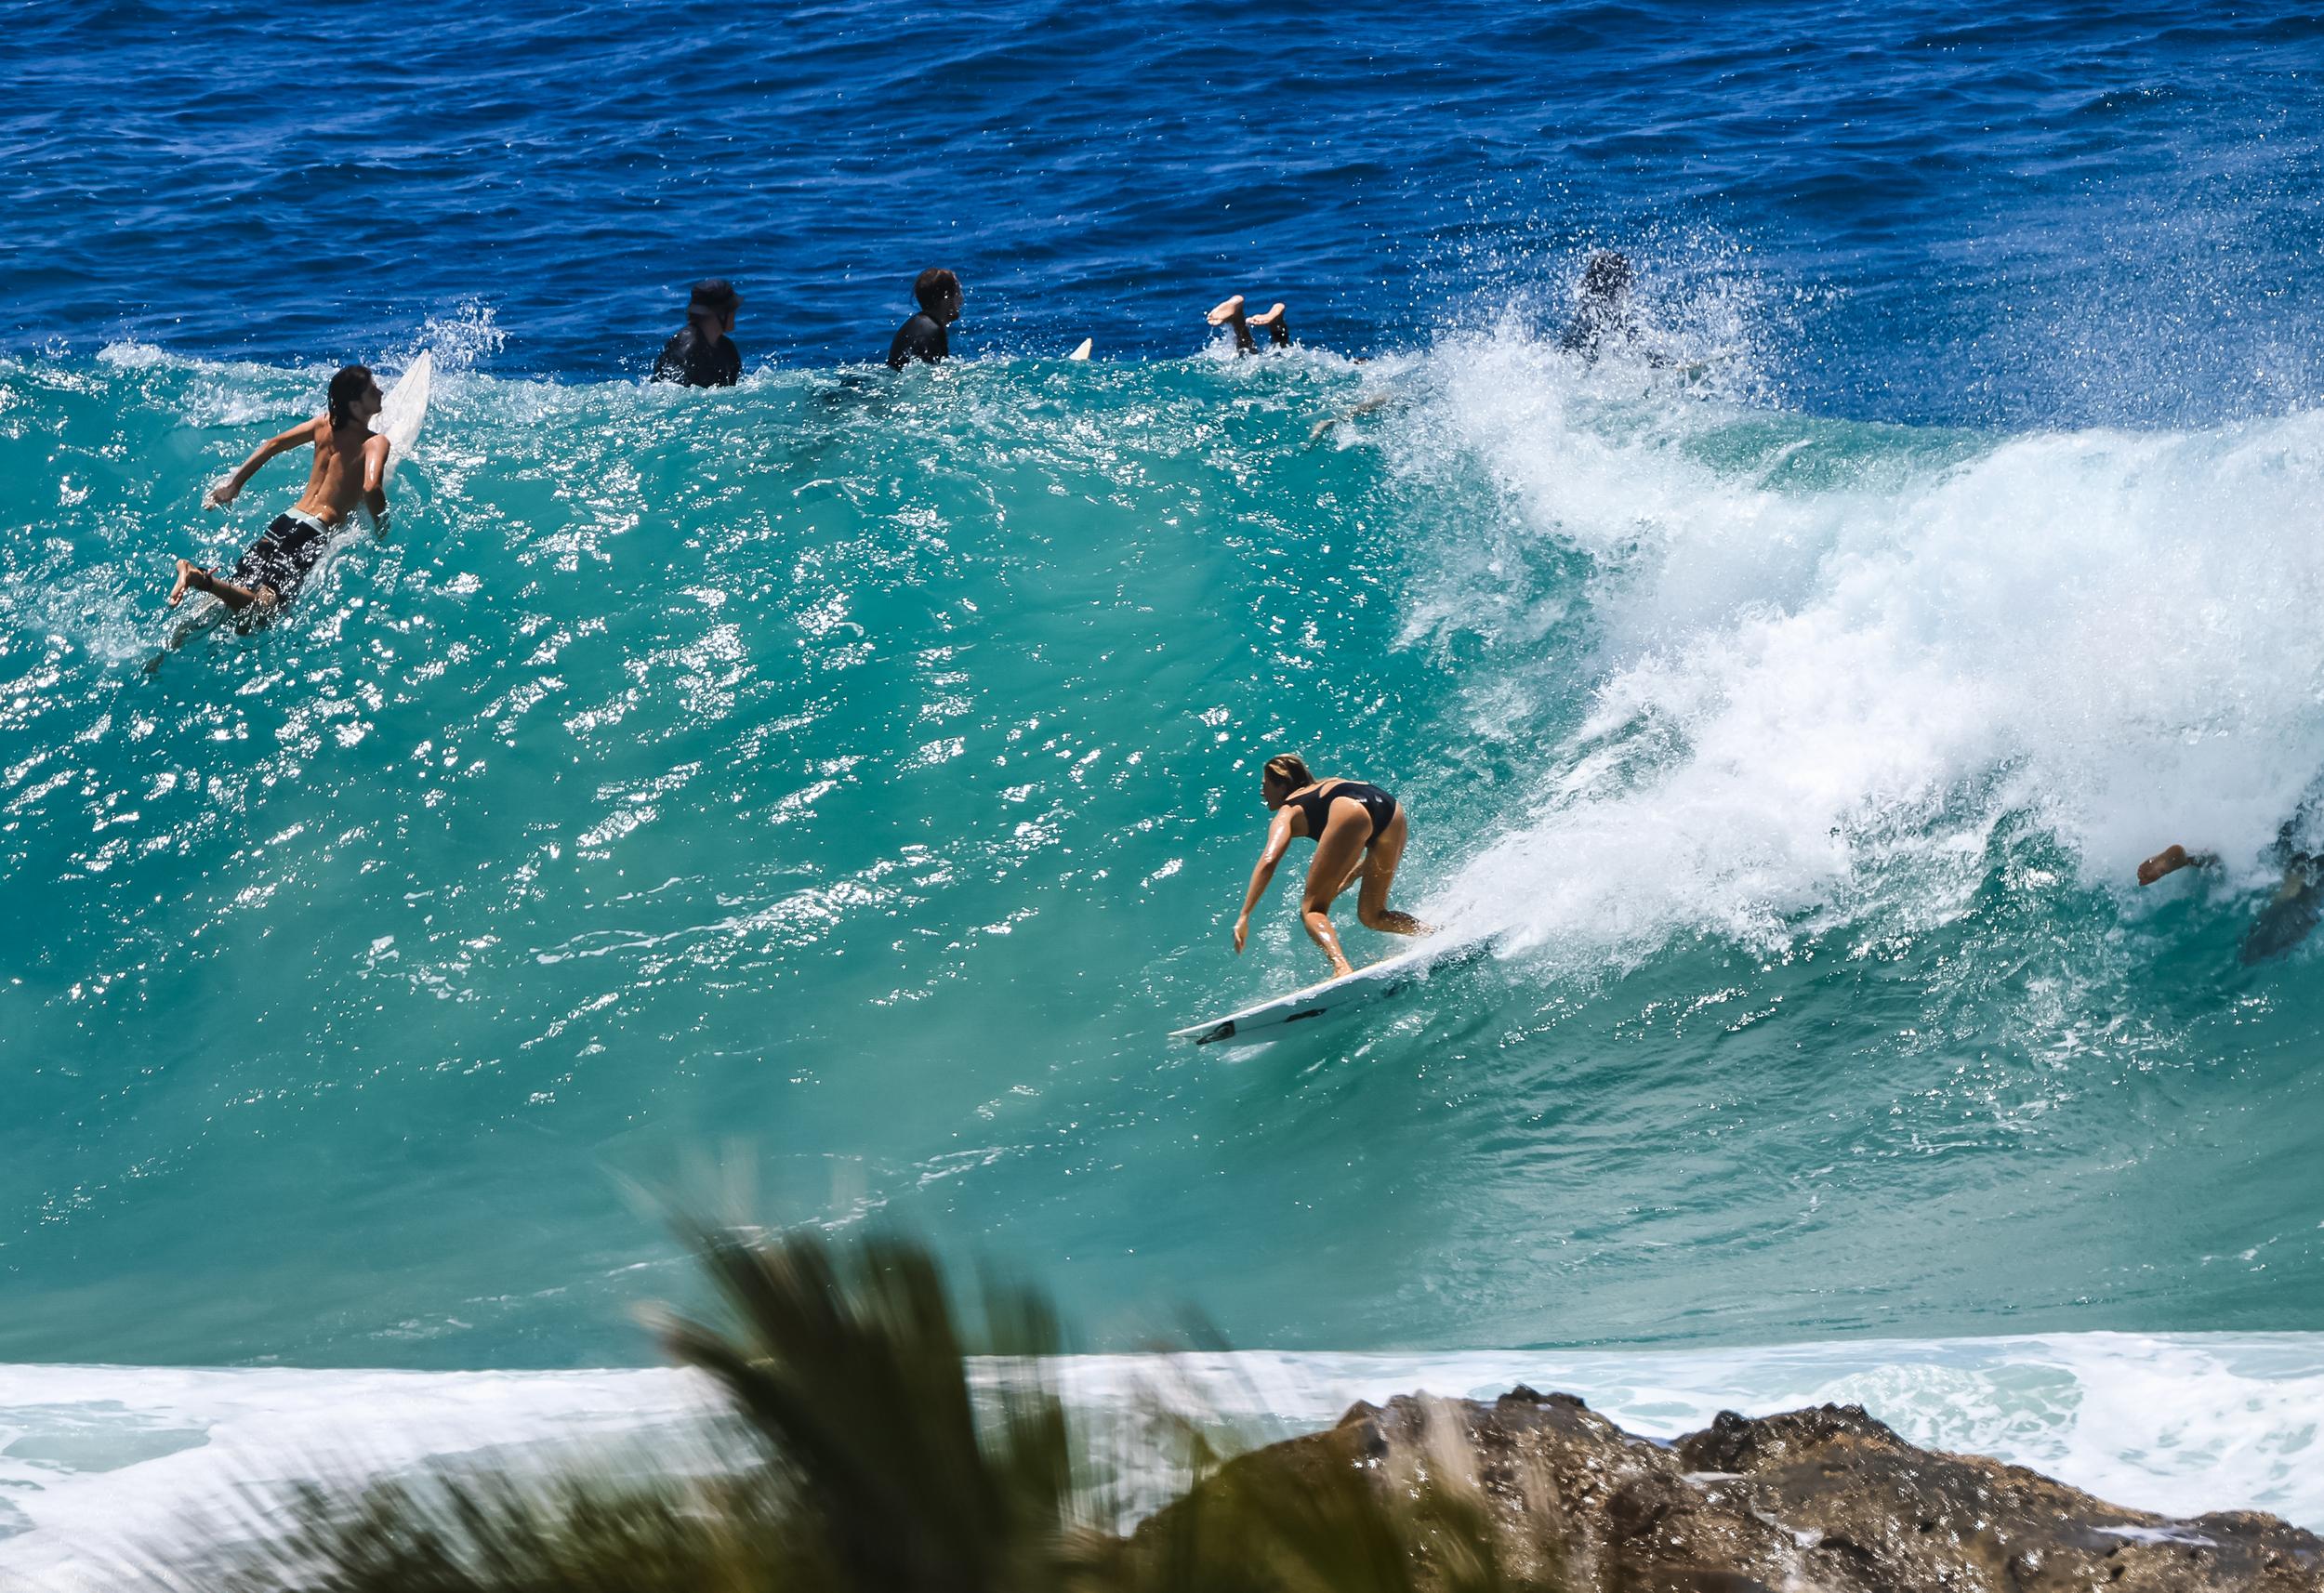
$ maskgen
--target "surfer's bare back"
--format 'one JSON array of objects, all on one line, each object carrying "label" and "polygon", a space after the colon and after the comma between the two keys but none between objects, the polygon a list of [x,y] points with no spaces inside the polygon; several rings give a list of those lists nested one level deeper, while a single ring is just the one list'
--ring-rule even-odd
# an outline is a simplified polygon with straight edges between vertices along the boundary
[{"label": "surfer's bare back", "polygon": [[389,517],[384,487],[390,449],[390,440],[370,430],[383,401],[372,371],[358,363],[339,370],[329,384],[327,412],[274,437],[256,451],[229,479],[213,487],[205,497],[205,508],[220,508],[232,502],[247,481],[272,457],[310,443],[314,451],[307,489],[293,508],[276,519],[238,561],[229,578],[180,557],[167,602],[174,608],[190,590],[210,593],[236,612],[256,604],[272,607],[287,600],[319,560],[333,533],[359,503],[368,509],[383,532]]}]

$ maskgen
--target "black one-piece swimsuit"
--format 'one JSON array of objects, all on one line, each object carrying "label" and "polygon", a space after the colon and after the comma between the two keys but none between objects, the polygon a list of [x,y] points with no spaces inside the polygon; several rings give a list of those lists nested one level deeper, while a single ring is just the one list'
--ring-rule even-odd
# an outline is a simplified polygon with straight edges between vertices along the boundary
[{"label": "black one-piece swimsuit", "polygon": [[1371,783],[1344,780],[1326,783],[1314,791],[1288,797],[1288,804],[1300,808],[1306,817],[1310,838],[1320,841],[1327,823],[1330,804],[1343,797],[1360,801],[1372,823],[1367,846],[1392,822],[1398,806],[1393,795]]}]

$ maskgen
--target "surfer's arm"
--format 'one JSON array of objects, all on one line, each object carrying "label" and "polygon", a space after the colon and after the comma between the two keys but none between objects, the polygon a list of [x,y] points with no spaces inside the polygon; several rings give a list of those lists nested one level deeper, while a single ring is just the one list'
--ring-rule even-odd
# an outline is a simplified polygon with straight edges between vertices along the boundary
[{"label": "surfer's arm", "polygon": [[1238,954],[1243,950],[1248,936],[1249,916],[1270,886],[1274,875],[1291,840],[1289,810],[1280,810],[1271,823],[1267,840],[1249,880],[1244,903],[1234,928],[1235,946]]},{"label": "surfer's arm", "polygon": [[2216,854],[2209,852],[2189,853],[2183,845],[2175,844],[2140,863],[2137,873],[2138,883],[2143,887],[2151,884],[2171,874],[2186,867],[2210,867],[2217,862]]},{"label": "surfer's arm", "polygon": [[250,478],[270,460],[280,454],[314,441],[317,422],[310,420],[274,437],[256,450],[231,476],[210,489],[204,500],[204,507],[218,508],[231,503]]},{"label": "surfer's arm", "polygon": [[384,487],[392,442],[386,436],[376,436],[365,444],[362,504],[371,518],[376,533],[383,537],[388,533],[390,523],[389,508]]}]

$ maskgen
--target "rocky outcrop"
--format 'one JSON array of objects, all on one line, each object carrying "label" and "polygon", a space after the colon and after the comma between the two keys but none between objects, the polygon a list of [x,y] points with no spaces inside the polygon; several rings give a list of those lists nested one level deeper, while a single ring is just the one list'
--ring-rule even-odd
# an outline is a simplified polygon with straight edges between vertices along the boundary
[{"label": "rocky outcrop", "polygon": [[[2126,1593],[2324,1590],[2324,1540],[2265,1514],[2231,1511],[2180,1520],[2118,1507],[2021,1467],[1917,1448],[1855,1406],[1829,1405],[1756,1419],[1723,1413],[1710,1428],[1668,1444],[1630,1435],[1572,1397],[1519,1388],[1491,1403],[1401,1396],[1383,1409],[1359,1402],[1331,1429],[1271,1446],[1231,1462],[1207,1487],[1269,1486],[1354,1468],[1382,1489],[1456,1488],[1472,1499],[1505,1568],[1522,1581],[1575,1593]],[[1169,1510],[1139,1533],[1140,1538],[1167,1531]]]}]

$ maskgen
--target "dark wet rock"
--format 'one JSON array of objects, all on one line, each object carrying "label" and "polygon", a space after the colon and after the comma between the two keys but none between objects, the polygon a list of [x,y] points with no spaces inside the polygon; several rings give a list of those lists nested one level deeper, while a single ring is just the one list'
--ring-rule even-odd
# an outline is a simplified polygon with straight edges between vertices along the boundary
[{"label": "dark wet rock", "polygon": [[[1229,1464],[1206,1488],[1254,1487],[1362,1470],[1380,1488],[1408,1489],[1416,1477],[1464,1490],[1475,1500],[1506,1568],[1570,1593],[2080,1593],[2324,1592],[2324,1540],[2263,1513],[2233,1512],[2178,1519],[2116,1507],[2024,1468],[1914,1447],[1856,1406],[1829,1405],[1755,1419],[1723,1412],[1710,1427],[1668,1445],[1630,1435],[1572,1397],[1519,1388],[1489,1403],[1414,1396],[1352,1407],[1336,1428],[1262,1449]],[[1139,1530],[1142,1539],[1163,1531],[1184,1500]]]}]

